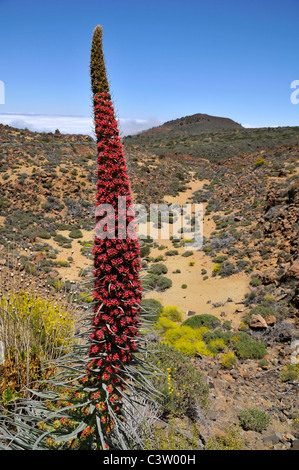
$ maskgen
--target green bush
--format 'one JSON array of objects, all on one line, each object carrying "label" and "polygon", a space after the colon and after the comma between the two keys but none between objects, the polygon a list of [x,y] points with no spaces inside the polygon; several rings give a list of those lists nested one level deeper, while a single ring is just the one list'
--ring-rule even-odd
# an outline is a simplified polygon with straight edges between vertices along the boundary
[{"label": "green bush", "polygon": [[208,343],[210,343],[218,339],[222,339],[226,345],[229,345],[231,340],[233,336],[233,333],[220,327],[212,331],[207,331],[204,336],[204,340]]},{"label": "green bush", "polygon": [[212,259],[213,262],[218,264],[218,263],[220,264],[227,260],[228,256],[226,255],[220,255],[218,256],[217,256],[213,258]]},{"label": "green bush", "polygon": [[192,363],[190,359],[170,345],[159,343],[149,347],[150,355],[150,361],[156,369],[156,373],[153,374],[152,382],[156,390],[163,394],[158,398],[163,408],[163,414],[178,417],[188,416],[191,420],[196,417],[196,401],[205,410],[208,406],[208,401],[209,387],[205,384],[201,373]]},{"label": "green bush", "polygon": [[162,274],[166,274],[168,271],[168,269],[165,264],[159,263],[153,265],[148,269],[148,273],[160,275]]},{"label": "green bush", "polygon": [[51,234],[48,232],[44,230],[40,230],[36,232],[36,236],[43,239],[49,239],[51,238]]},{"label": "green bush", "polygon": [[150,252],[150,246],[145,244],[140,247],[140,254],[141,258],[145,258],[145,257],[149,256]]},{"label": "green bush", "polygon": [[257,287],[261,285],[262,283],[261,279],[259,277],[253,276],[250,281],[250,285],[254,287]]},{"label": "green bush", "polygon": [[230,340],[232,344],[235,344],[239,342],[250,342],[252,341],[252,337],[247,333],[243,331],[239,331],[234,334],[231,334],[231,336]]},{"label": "green bush", "polygon": [[82,238],[83,236],[82,232],[80,232],[82,231],[78,229],[74,229],[70,231],[69,236],[71,238]]},{"label": "green bush", "polygon": [[173,256],[178,255],[178,250],[169,250],[165,252],[165,255],[169,256]]},{"label": "green bush", "polygon": [[68,248],[67,249],[73,248],[72,247],[71,243],[65,243],[61,245],[63,249],[64,248]]},{"label": "green bush", "polygon": [[[238,331],[236,334],[229,330],[226,330],[221,327],[213,331],[208,331],[204,334],[203,338],[205,342],[209,345],[213,346],[214,342],[218,339],[222,339],[225,344],[231,349],[231,347],[239,359],[262,359],[267,353],[267,351],[264,344],[253,340],[251,336],[247,333],[243,331]],[[187,321],[183,323],[184,325]]]},{"label": "green bush", "polygon": [[57,230],[68,230],[70,228],[69,225],[65,224],[66,223],[61,223],[57,222],[56,224],[55,222],[55,226]]},{"label": "green bush", "polygon": [[208,328],[213,328],[221,324],[221,322],[218,318],[213,315],[207,314],[201,314],[199,315],[195,315],[187,319],[183,322],[183,325],[189,326],[193,328],[202,328],[200,327],[205,326]]},{"label": "green bush", "polygon": [[164,291],[169,288],[172,287],[172,280],[162,275],[158,277],[156,284],[156,286],[159,290]]},{"label": "green bush", "polygon": [[69,242],[69,239],[64,236],[60,234],[59,234],[54,237],[54,242],[55,240],[58,244],[58,245],[62,246],[64,244]]},{"label": "green bush", "polygon": [[222,328],[226,330],[231,330],[232,328],[232,324],[230,320],[225,320],[222,325]]},{"label": "green bush", "polygon": [[270,422],[270,418],[266,412],[255,409],[251,409],[247,410],[244,410],[239,413],[239,418],[241,426],[245,430],[249,430],[257,432],[261,432],[268,427]]},{"label": "green bush", "polygon": [[219,273],[222,277],[226,277],[231,275],[235,273],[236,272],[234,264],[228,261],[225,261],[221,264]]},{"label": "green bush", "polygon": [[183,257],[188,257],[192,255],[193,255],[193,251],[189,250],[188,250],[183,253],[182,254]]},{"label": "green bush", "polygon": [[249,341],[240,341],[235,344],[235,348],[237,356],[242,359],[262,359],[267,353],[267,351],[264,344],[251,340]]}]

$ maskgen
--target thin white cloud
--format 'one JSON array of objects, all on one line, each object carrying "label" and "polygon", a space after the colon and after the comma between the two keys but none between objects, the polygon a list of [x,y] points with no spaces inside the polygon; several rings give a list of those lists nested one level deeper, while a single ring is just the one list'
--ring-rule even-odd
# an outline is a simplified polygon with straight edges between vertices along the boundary
[{"label": "thin white cloud", "polygon": [[[82,134],[94,137],[94,129],[92,117],[82,116],[43,115],[31,114],[24,114],[4,113],[0,115],[0,123],[22,129],[28,128],[29,130],[39,132],[53,132],[57,129],[64,134]],[[156,118],[142,119],[119,118],[119,126],[121,135],[124,136],[137,133],[155,126],[161,124]]]},{"label": "thin white cloud", "polygon": [[153,118],[144,119],[140,119],[120,118],[119,121],[119,126],[121,135],[125,136],[128,135],[132,135],[137,133],[151,128],[162,124],[163,123],[156,118],[152,117]]},{"label": "thin white cloud", "polygon": [[23,129],[27,128],[32,131],[41,132],[53,132],[57,129],[59,129],[61,133],[76,133],[93,135],[93,124],[91,118],[80,116],[43,115],[31,114],[18,114],[9,113],[5,114],[0,114],[0,123]]},{"label": "thin white cloud", "polygon": [[259,127],[251,124],[245,123],[244,124],[240,124],[245,128],[254,128]]},{"label": "thin white cloud", "polygon": [[241,125],[245,128],[262,128],[269,127],[273,128],[278,127],[280,126],[274,125],[254,125],[246,123],[245,123]]}]

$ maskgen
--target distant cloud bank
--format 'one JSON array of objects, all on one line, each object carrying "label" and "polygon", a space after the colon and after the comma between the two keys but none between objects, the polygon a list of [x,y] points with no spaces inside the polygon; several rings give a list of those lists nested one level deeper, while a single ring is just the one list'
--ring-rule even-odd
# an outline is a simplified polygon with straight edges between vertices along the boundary
[{"label": "distant cloud bank", "polygon": [[[22,129],[27,128],[32,131],[41,132],[53,132],[57,129],[64,134],[82,134],[94,137],[93,119],[91,117],[83,116],[44,115],[32,114],[22,114],[4,113],[0,115],[0,123]],[[161,124],[162,123],[155,118],[141,119],[121,118],[119,120],[119,127],[121,135],[124,136],[131,134],[135,134],[139,132]]]},{"label": "distant cloud bank", "polygon": [[277,125],[271,125],[267,124],[263,125],[258,125],[248,124],[246,123],[241,125],[245,128],[255,128],[253,129],[260,128],[264,128],[269,127],[273,128],[280,127]]}]

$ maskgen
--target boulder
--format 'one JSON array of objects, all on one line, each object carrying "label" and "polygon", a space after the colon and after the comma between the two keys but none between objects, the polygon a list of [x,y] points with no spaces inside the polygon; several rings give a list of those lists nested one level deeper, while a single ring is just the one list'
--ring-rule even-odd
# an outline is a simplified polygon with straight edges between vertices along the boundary
[{"label": "boulder", "polygon": [[45,258],[44,254],[41,252],[39,252],[35,254],[33,258],[34,262],[38,263],[39,262]]},{"label": "boulder", "polygon": [[298,365],[299,363],[299,340],[293,340],[291,343],[290,348],[292,351],[290,359],[291,364],[296,365]]},{"label": "boulder", "polygon": [[299,280],[299,258],[297,258],[287,270],[285,274],[285,277],[288,279],[292,278],[295,279]]},{"label": "boulder", "polygon": [[196,314],[196,312],[194,311],[187,310],[189,311],[186,312],[187,316],[192,316]]},{"label": "boulder", "polygon": [[279,443],[282,438],[281,434],[277,432],[273,432],[273,433],[262,438],[262,441],[265,443],[272,443],[274,445]]},{"label": "boulder", "polygon": [[295,439],[292,443],[291,451],[292,450],[299,450],[299,439]]},{"label": "boulder", "polygon": [[265,321],[268,327],[269,326],[274,326],[276,323],[276,317],[272,315],[267,315],[265,319]]},{"label": "boulder", "polygon": [[278,279],[277,281],[278,275],[278,274],[277,270],[272,270],[272,269],[265,272],[260,275],[262,282],[264,285],[271,284],[278,284]]},{"label": "boulder", "polygon": [[55,271],[50,271],[47,275],[48,278],[51,279],[61,279],[61,275],[60,275]]},{"label": "boulder", "polygon": [[257,314],[253,314],[250,319],[249,325],[251,329],[260,328],[267,328],[268,326],[266,321],[261,315]]}]

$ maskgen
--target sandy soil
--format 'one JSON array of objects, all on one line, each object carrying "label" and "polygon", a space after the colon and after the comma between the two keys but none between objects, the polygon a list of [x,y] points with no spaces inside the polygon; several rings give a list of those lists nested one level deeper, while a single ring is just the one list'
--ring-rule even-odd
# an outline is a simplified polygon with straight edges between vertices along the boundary
[{"label": "sandy soil", "polygon": [[[164,306],[169,305],[175,305],[179,307],[183,310],[186,318],[188,310],[194,311],[198,314],[208,313],[220,317],[221,313],[225,312],[225,319],[232,320],[233,323],[238,323],[243,313],[236,313],[236,310],[240,309],[240,305],[235,305],[244,300],[245,293],[249,292],[249,278],[245,273],[241,273],[224,278],[216,276],[212,278],[212,269],[214,265],[210,257],[201,250],[193,250],[193,255],[186,257],[182,256],[186,248],[182,247],[177,249],[179,254],[175,256],[164,256],[165,251],[174,248],[170,240],[157,239],[158,244],[166,246],[164,251],[157,248],[152,248],[150,256],[155,257],[163,254],[165,261],[162,262],[167,266],[168,270],[166,277],[172,280],[172,287],[164,292],[153,291],[145,295],[146,298],[151,298],[159,300]],[[192,199],[192,193],[197,190],[202,188],[207,181],[193,180],[189,185],[191,188],[175,197],[169,197],[165,198],[165,203],[177,203],[181,205]],[[209,217],[204,217],[203,224],[203,235],[208,238],[215,227],[214,221]],[[209,279],[203,280],[202,269],[206,269],[208,278]],[[214,303],[223,303],[218,307],[213,307]],[[182,288],[183,283],[187,285],[187,288]],[[178,268],[182,272],[174,273]],[[229,297],[233,302],[226,302]],[[189,265],[190,261],[194,262],[193,266]]]},{"label": "sandy soil", "polygon": [[[173,248],[172,242],[168,239],[157,238],[158,245],[164,245],[165,249],[161,250],[156,247],[152,248],[150,254],[153,258],[162,254],[165,259],[164,263],[168,269],[167,277],[172,280],[173,286],[164,292],[153,291],[145,295],[146,298],[153,298],[161,301],[163,305],[175,305],[181,308],[186,316],[188,310],[194,311],[198,314],[209,313],[219,317],[223,311],[227,315],[223,318],[231,320],[235,323],[239,323],[242,313],[235,313],[240,305],[236,305],[244,299],[244,295],[249,291],[249,277],[243,273],[237,274],[226,278],[212,277],[212,269],[214,265],[210,257],[201,250],[193,250],[193,256],[183,257],[184,247],[178,248],[179,255],[173,256],[165,256],[165,252]],[[53,248],[58,250],[57,259],[67,261],[71,255],[73,259],[69,268],[63,267],[57,268],[63,279],[78,280],[80,270],[92,267],[92,261],[80,252],[82,246],[78,241],[92,241],[94,236],[93,231],[81,230],[83,238],[73,240],[71,249],[62,248],[52,238],[49,243]],[[175,197],[166,196],[165,201],[168,205],[174,203],[182,205],[193,199],[192,195],[197,189],[202,189],[207,180],[192,180],[188,185],[188,189]],[[213,219],[209,216],[203,219],[203,235],[208,238],[215,227]],[[62,235],[68,237],[69,230],[57,232]],[[206,270],[207,279],[203,280],[202,268]],[[213,307],[214,303],[222,303],[217,307]],[[187,284],[187,288],[182,288],[183,284]],[[174,273],[178,268],[181,273]],[[233,302],[226,302],[229,297]],[[189,265],[190,261],[194,262],[193,266]]]},{"label": "sandy soil", "polygon": [[[64,267],[58,268],[60,273],[63,277],[67,276],[68,279],[76,281],[80,278],[79,274],[81,269],[89,269],[92,265],[92,259],[89,260],[86,256],[81,253],[82,246],[78,241],[92,241],[94,236],[93,231],[88,231],[81,229],[83,237],[79,239],[74,239],[72,242],[72,248],[63,248],[56,243],[53,238],[49,241],[49,245],[54,249],[60,250],[57,256],[57,260],[68,261],[68,257],[72,256],[73,260],[71,263],[70,267]],[[69,229],[65,231],[57,231],[58,234],[68,237],[69,233]]]}]

